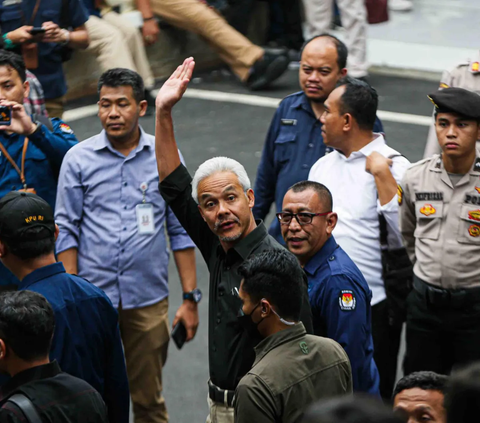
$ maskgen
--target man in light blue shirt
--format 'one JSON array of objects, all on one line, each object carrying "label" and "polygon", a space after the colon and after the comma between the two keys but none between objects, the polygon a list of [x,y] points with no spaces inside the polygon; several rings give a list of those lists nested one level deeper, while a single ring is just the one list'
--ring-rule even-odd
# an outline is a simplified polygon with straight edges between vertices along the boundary
[{"label": "man in light blue shirt", "polygon": [[143,97],[144,91],[142,78],[133,71],[118,68],[104,72],[99,81],[99,116],[104,129],[101,133],[79,144],[65,156],[60,173],[57,200],[56,221],[60,229],[57,245],[58,256],[69,273],[75,273],[87,279],[105,291],[118,311],[136,423],[163,423],[169,420],[163,397],[157,394],[162,391],[161,371],[166,359],[169,336],[168,323],[168,264],[169,254],[165,233],[166,227],[184,291],[184,302],[177,312],[174,325],[181,319],[187,330],[187,341],[194,337],[198,323],[197,302],[199,298],[196,281],[194,245],[158,191],[159,178],[156,165],[154,137],[145,133],[138,123],[139,118],[145,114],[147,104]]}]

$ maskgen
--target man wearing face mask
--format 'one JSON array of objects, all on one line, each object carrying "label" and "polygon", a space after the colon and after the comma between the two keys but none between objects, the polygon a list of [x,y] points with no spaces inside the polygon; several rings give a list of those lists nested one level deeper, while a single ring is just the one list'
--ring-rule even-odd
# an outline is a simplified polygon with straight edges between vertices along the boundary
[{"label": "man wearing face mask", "polygon": [[302,302],[303,272],[295,258],[285,250],[267,250],[249,259],[241,265],[237,272],[243,277],[238,294],[243,304],[238,317],[244,325],[248,325],[251,331],[258,333],[263,340],[255,347],[256,358],[252,368],[240,381],[235,392],[235,423],[271,423],[281,421],[287,423],[298,422],[308,405],[320,399],[352,393],[352,376],[348,357],[339,344],[332,340],[307,334],[304,325],[299,321]]}]

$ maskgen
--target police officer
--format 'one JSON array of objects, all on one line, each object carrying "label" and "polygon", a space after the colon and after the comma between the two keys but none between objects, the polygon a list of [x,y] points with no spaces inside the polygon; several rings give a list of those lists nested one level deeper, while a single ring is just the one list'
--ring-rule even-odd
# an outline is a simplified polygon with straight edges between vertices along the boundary
[{"label": "police officer", "polygon": [[435,128],[442,153],[414,164],[406,173],[397,194],[400,207],[400,225],[406,248],[414,265],[414,288],[407,300],[407,341],[406,372],[429,370],[445,374],[449,373],[452,366],[480,359],[480,267],[478,261],[480,254],[480,152],[476,150],[476,142],[480,134],[480,96],[470,91],[459,88],[446,88],[429,95],[435,106]]},{"label": "police officer", "polygon": [[[472,59],[467,60],[457,65],[453,70],[444,72],[441,79],[439,89],[443,89],[453,87],[463,88],[480,94],[480,49],[476,56]],[[428,158],[434,154],[440,153],[440,148],[438,144],[434,125],[432,124],[430,128],[425,148],[424,158]],[[477,148],[480,148],[480,139],[477,144]]]}]

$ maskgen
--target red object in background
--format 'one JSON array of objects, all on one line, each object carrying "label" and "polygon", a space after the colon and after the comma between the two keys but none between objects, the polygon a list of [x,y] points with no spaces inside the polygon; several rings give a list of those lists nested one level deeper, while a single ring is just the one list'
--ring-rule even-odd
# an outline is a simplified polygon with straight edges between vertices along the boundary
[{"label": "red object in background", "polygon": [[367,10],[368,24],[375,24],[385,22],[389,20],[388,11],[388,0],[365,0],[365,5]]}]

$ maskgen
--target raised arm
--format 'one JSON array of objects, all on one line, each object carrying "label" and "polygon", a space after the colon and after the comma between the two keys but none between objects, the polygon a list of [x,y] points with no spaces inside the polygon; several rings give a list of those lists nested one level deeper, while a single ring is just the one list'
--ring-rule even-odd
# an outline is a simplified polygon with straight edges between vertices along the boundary
[{"label": "raised arm", "polygon": [[177,145],[175,140],[173,122],[171,113],[173,107],[182,97],[186,90],[192,75],[195,64],[193,57],[189,57],[174,72],[161,88],[156,99],[156,121],[155,138],[157,163],[160,181],[162,181],[176,169],[181,163]]}]

